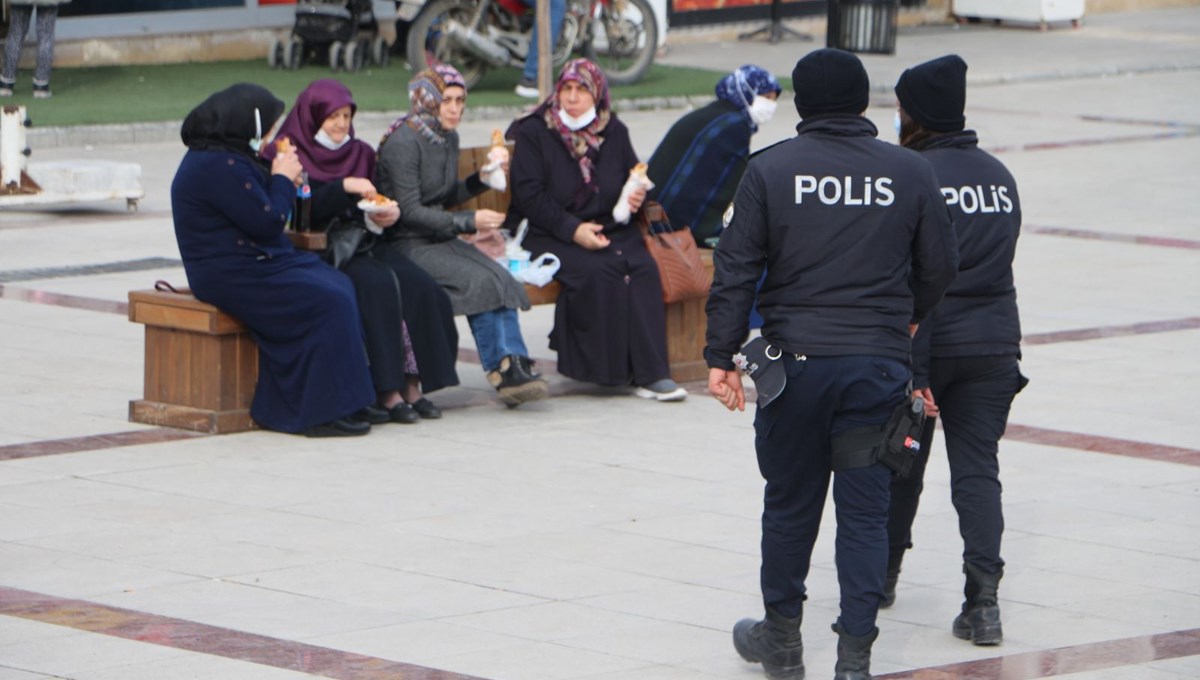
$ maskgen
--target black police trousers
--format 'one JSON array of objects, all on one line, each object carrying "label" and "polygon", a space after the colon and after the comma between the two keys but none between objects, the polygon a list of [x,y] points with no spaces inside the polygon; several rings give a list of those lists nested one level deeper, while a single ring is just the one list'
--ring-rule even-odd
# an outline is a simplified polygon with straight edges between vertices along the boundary
[{"label": "black police trousers", "polygon": [[[766,481],[762,519],[762,562],[760,576],[764,604],[787,618],[799,616],[806,593],[805,583],[831,477],[831,436],[850,429],[883,424],[906,397],[910,371],[906,362],[879,356],[799,357],[784,354],[788,380],[784,392],[766,407],[757,409],[755,423],[758,468]],[[833,482],[837,524],[835,547],[841,598],[840,622],[851,635],[867,635],[873,630],[882,595],[887,561],[887,522],[890,470],[878,463],[871,466],[835,473]]]},{"label": "black police trousers", "polygon": [[[1002,487],[999,478],[998,443],[1005,430],[1012,400],[1026,382],[1015,356],[979,356],[931,359],[929,385],[939,409],[951,477],[952,502],[959,517],[959,528],[964,544],[963,561],[988,574],[999,573],[1005,564],[999,553],[1004,525],[1001,502]],[[923,485],[923,478],[933,438],[934,419],[927,419],[923,433],[921,450],[908,478],[894,477],[891,484],[891,504],[888,523],[890,564],[897,568],[905,550],[911,547],[911,530]]]}]

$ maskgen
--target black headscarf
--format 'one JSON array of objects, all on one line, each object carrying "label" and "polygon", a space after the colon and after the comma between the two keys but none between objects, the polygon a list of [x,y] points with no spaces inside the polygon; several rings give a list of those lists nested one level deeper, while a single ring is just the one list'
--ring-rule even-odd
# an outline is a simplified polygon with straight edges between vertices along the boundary
[{"label": "black headscarf", "polygon": [[[265,136],[284,111],[286,105],[263,86],[245,83],[239,83],[212,95],[190,112],[184,121],[181,132],[182,141],[191,150],[226,150],[245,155],[257,161],[262,161],[249,145],[250,140],[260,133]],[[257,108],[261,125],[261,133],[256,126],[255,112]]]}]

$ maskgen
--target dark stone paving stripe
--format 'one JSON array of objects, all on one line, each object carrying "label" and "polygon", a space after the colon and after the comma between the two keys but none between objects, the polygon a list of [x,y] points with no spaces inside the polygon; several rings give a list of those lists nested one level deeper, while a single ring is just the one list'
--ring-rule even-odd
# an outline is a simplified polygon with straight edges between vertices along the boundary
[{"label": "dark stone paving stripe", "polygon": [[86,265],[18,270],[0,271],[0,283],[94,275],[101,274],[171,268],[183,266],[181,260],[168,258],[153,257],[133,260]]},{"label": "dark stone paving stripe", "polygon": [[1130,672],[1127,677],[1138,677],[1134,665],[1200,654],[1200,628],[1086,644],[1049,650],[1023,653],[874,676],[878,680],[1030,680],[1112,668],[1127,668]]},{"label": "dark stone paving stripe", "polygon": [[1004,435],[1004,439],[1095,452],[1195,466],[1200,466],[1200,450],[1156,444],[1148,442],[1120,439],[1009,423]]},{"label": "dark stone paving stripe", "polygon": [[987,147],[987,151],[997,155],[1006,153],[1019,152],[1051,151],[1083,147],[1099,146],[1115,144],[1171,140],[1200,136],[1200,129],[1188,129],[1102,137],[1011,145],[1002,145]]},{"label": "dark stone paving stripe", "polygon": [[19,444],[0,446],[0,461],[88,451],[92,451],[210,436],[210,434],[164,427],[53,440],[48,440]]},{"label": "dark stone paving stripe", "polygon": [[339,680],[480,680],[476,677],[322,647],[85,601],[64,598],[0,586],[0,614],[121,638],[206,654]]},{"label": "dark stone paving stripe", "polygon": [[[116,607],[0,586],[0,614],[79,630],[342,680],[481,680],[475,677],[421,666]],[[1028,680],[1113,668],[1124,668],[1155,661],[1200,655],[1200,628],[1170,632],[942,665],[875,676],[879,680]]]},{"label": "dark stone paving stripe", "polygon": [[1200,317],[1186,317],[1186,318],[1128,324],[1058,331],[1028,335],[1022,339],[1022,345],[1040,345],[1137,335],[1195,329],[1200,327]]},{"label": "dark stone paving stripe", "polygon": [[0,284],[0,299],[5,299],[94,311],[127,315],[128,311],[128,302],[43,291]]},{"label": "dark stone paving stripe", "polygon": [[1098,231],[1082,229],[1028,225],[1023,225],[1022,229],[1029,233],[1114,242],[1128,243],[1186,249],[1200,249],[1200,241],[1180,238],[1149,236]]}]

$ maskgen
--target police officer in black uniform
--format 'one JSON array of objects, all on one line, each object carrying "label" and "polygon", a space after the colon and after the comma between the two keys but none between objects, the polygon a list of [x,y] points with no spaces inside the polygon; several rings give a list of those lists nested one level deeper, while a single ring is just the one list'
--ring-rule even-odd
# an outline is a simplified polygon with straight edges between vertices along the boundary
[{"label": "police officer in black uniform", "polygon": [[[955,635],[979,645],[996,645],[1003,639],[996,591],[1005,565],[999,551],[1003,526],[997,444],[1005,430],[1011,402],[1027,381],[1018,370],[1021,337],[1012,265],[1021,223],[1020,203],[1014,178],[1000,161],[979,148],[975,131],[965,130],[966,63],[957,55],[948,55],[905,70],[895,88],[900,108],[900,142],[906,147],[917,151],[933,165],[955,225],[960,252],[959,276],[914,339],[914,385],[924,396],[930,415],[940,415],[951,474],[951,492],[964,544],[965,602],[951,629]],[[889,525],[889,556],[884,606],[891,606],[905,549],[911,547],[911,530],[933,434],[933,419],[926,422],[922,449],[910,477],[893,479]]]},{"label": "police officer in black uniform", "polygon": [[[786,373],[786,385],[774,401],[758,408],[755,419],[757,461],[765,481],[760,573],[765,619],[739,621],[732,632],[736,651],[749,662],[761,662],[771,679],[803,678],[801,623],[806,579],[830,480],[832,443],[839,433],[882,424],[909,399],[911,331],[938,302],[958,269],[953,228],[931,167],[919,154],[876,140],[877,128],[862,115],[868,106],[869,78],[857,56],[836,49],[819,49],[799,60],[792,75],[796,107],[802,119],[795,137],[752,156],[726,219],[727,227],[714,254],[715,276],[708,303],[706,360],[710,368],[709,391],[730,410],[744,408],[744,392],[733,359],[748,332],[748,315],[760,276],[767,271],[757,302],[764,321],[762,332]],[[841,613],[833,628],[838,636],[837,680],[869,680],[870,649],[879,632],[874,623],[883,592],[887,554],[886,525],[891,472],[880,463],[832,474],[837,516],[836,561],[841,591]]]}]

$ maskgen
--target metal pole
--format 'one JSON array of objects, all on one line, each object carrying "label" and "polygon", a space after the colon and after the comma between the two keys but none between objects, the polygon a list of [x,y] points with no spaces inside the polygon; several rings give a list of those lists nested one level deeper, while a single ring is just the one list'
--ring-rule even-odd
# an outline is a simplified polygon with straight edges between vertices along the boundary
[{"label": "metal pole", "polygon": [[538,72],[538,79],[539,99],[544,100],[550,95],[552,84],[552,75],[553,55],[551,41],[550,0],[537,0],[536,7],[536,19],[538,30],[538,51],[539,55]]}]

